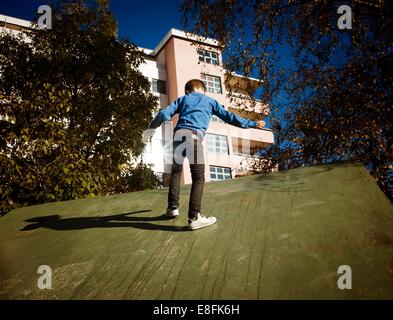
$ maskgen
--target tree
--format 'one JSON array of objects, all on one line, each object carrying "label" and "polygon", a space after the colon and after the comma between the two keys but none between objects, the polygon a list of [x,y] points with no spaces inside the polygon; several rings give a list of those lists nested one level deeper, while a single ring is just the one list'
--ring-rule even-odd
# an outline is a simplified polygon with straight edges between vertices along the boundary
[{"label": "tree", "polygon": [[82,1],[64,1],[52,7],[54,14],[51,30],[31,29],[18,36],[3,33],[0,38],[0,126],[1,136],[0,141],[1,211],[4,212],[16,206],[105,194],[119,188],[121,169],[123,165],[139,156],[143,149],[141,134],[151,121],[152,111],[157,105],[157,100],[150,92],[150,82],[137,70],[144,57],[136,46],[128,41],[116,38],[117,26],[109,10],[108,1],[100,0],[90,7]]},{"label": "tree", "polygon": [[[264,157],[273,160],[255,162],[255,171],[266,171],[277,165],[282,169],[304,165],[326,163],[344,160],[358,160],[366,164],[380,186],[389,197],[393,196],[393,149],[393,124],[392,91],[393,39],[392,30],[393,4],[389,1],[354,0],[345,2],[350,7],[345,12],[339,9],[343,2],[332,0],[299,1],[293,0],[218,0],[214,1],[184,0],[181,6],[185,28],[189,31],[217,39],[224,47],[225,67],[229,70],[260,78],[264,81],[258,90],[250,86],[250,96],[257,95],[272,108],[270,123],[276,138],[276,144],[258,153]],[[348,20],[352,22],[352,29],[340,29],[338,22],[344,20],[348,27]]]},{"label": "tree", "polygon": [[159,179],[152,169],[142,162],[140,162],[135,166],[126,166],[119,177],[122,181],[117,186],[114,191],[117,193],[130,192],[141,191],[143,190],[157,188],[161,186],[161,183]]}]

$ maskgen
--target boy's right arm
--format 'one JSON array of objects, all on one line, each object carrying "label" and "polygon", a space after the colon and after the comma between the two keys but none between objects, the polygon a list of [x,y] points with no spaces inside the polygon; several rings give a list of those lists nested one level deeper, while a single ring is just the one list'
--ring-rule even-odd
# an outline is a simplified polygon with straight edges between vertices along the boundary
[{"label": "boy's right arm", "polygon": [[183,97],[180,97],[163,109],[160,110],[156,116],[152,121],[149,126],[149,129],[154,129],[158,128],[161,124],[169,120],[177,113],[179,105]]},{"label": "boy's right arm", "polygon": [[156,116],[152,121],[149,126],[142,134],[142,140],[144,143],[148,143],[153,135],[156,128],[157,128],[163,123],[171,119],[173,116],[178,110],[179,104],[182,98],[181,96],[165,108],[160,110]]}]

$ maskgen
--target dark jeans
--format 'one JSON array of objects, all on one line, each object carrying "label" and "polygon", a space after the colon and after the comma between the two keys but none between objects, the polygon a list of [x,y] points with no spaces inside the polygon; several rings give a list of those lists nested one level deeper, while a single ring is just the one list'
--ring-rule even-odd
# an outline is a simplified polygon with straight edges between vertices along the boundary
[{"label": "dark jeans", "polygon": [[205,167],[203,149],[203,133],[193,131],[186,129],[179,129],[174,133],[173,150],[173,159],[171,171],[171,175],[168,198],[168,207],[179,207],[180,181],[183,170],[183,163],[186,156],[190,163],[192,182],[189,204],[188,217],[192,218],[196,217],[197,213],[201,211],[201,203],[205,179]]}]

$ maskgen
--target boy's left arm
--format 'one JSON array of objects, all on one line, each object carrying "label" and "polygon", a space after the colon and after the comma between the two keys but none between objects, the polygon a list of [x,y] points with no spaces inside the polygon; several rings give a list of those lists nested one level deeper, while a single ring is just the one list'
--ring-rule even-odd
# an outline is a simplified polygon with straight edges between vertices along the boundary
[{"label": "boy's left arm", "polygon": [[221,119],[229,124],[242,128],[246,129],[249,128],[254,128],[263,129],[265,126],[265,122],[260,120],[261,121],[255,121],[247,119],[246,119],[226,110],[221,104],[216,101],[215,102],[213,106],[213,113]]}]

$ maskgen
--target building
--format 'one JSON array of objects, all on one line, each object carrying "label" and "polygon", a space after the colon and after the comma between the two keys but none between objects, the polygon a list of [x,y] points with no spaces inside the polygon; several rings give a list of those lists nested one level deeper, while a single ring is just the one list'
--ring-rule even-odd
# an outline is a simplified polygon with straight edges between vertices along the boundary
[{"label": "building", "polygon": [[[171,29],[154,50],[143,49],[146,56],[146,62],[140,66],[140,71],[152,82],[152,90],[159,98],[161,108],[166,106],[180,96],[184,95],[184,86],[187,81],[194,78],[203,80],[207,88],[207,94],[222,104],[230,111],[253,120],[260,120],[269,115],[269,108],[258,100],[247,98],[246,86],[251,84],[257,86],[261,83],[258,79],[248,78],[235,74],[230,75],[222,66],[222,56],[219,44],[214,39],[201,39],[197,36],[188,34],[179,30]],[[214,116],[208,128],[205,143],[206,181],[229,179],[248,174],[250,170],[250,149],[261,149],[275,142],[271,129],[241,129],[227,124]],[[176,115],[173,120],[166,123],[156,131],[151,141],[146,147],[143,159],[156,173],[163,177],[165,183],[170,173],[171,155],[171,140],[177,119]],[[184,167],[183,184],[191,183],[191,176],[187,160]],[[232,91],[232,98],[227,94]]]}]

